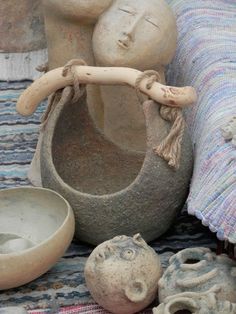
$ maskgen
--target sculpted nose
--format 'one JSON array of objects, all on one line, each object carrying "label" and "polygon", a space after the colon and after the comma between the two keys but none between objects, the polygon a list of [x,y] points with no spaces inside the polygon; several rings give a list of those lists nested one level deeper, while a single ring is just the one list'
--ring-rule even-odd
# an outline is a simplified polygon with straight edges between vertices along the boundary
[{"label": "sculpted nose", "polygon": [[125,48],[129,48],[129,47],[132,41],[133,43],[135,39],[135,35],[136,29],[139,23],[143,16],[142,14],[135,16],[129,25],[127,25],[123,32],[121,37],[118,41],[119,44]]},{"label": "sculpted nose", "polygon": [[134,25],[132,25],[123,32],[123,38],[124,42],[128,43],[129,42],[134,42],[135,36],[135,29]]},{"label": "sculpted nose", "polygon": [[138,14],[140,15],[136,15],[129,26],[128,25],[126,29],[125,30],[125,34],[129,37],[131,41],[134,41],[136,29],[139,23],[143,16],[143,14]]},{"label": "sculpted nose", "polygon": [[135,27],[133,26],[128,28],[127,27],[126,31],[123,32],[125,33],[123,33],[130,41],[134,41],[135,33]]}]

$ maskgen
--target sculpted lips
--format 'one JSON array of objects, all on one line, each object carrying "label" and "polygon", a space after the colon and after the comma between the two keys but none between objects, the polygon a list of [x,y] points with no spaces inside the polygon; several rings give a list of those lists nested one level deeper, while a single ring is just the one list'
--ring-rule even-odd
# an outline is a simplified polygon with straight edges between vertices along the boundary
[{"label": "sculpted lips", "polygon": [[117,43],[119,46],[120,47],[127,50],[127,48],[128,50],[130,46],[130,42],[128,36],[127,38],[121,39],[118,40]]}]

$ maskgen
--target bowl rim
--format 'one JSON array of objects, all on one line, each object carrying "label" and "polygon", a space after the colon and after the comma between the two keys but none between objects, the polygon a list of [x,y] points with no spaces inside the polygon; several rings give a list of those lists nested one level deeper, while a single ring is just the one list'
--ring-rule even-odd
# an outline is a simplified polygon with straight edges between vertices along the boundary
[{"label": "bowl rim", "polygon": [[[7,191],[20,190],[20,189],[27,190],[31,190],[29,189],[35,190],[48,191],[57,196],[65,202],[67,210],[67,213],[65,218],[59,228],[51,235],[43,241],[36,245],[27,249],[25,249],[21,251],[4,254],[0,254],[0,259],[3,259],[9,257],[16,257],[21,256],[27,253],[31,253],[29,252],[37,249],[41,246],[43,246],[52,240],[57,234],[61,232],[61,231],[68,222],[70,218],[72,218],[73,224],[73,235],[75,231],[75,220],[73,211],[69,203],[62,195],[57,192],[53,190],[48,188],[40,187],[26,186],[22,187],[18,186],[20,187],[9,188],[0,190],[0,196],[3,192]],[[73,240],[73,236],[72,234],[72,238]]]}]

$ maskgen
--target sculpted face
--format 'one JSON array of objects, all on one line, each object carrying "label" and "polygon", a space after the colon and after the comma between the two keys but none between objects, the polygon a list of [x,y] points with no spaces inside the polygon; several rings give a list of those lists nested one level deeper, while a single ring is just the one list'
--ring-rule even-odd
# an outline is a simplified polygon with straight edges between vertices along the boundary
[{"label": "sculpted face", "polygon": [[98,265],[102,265],[100,264],[105,262],[110,263],[110,261],[114,261],[115,260],[121,262],[119,263],[124,263],[127,261],[133,261],[136,259],[140,259],[143,250],[146,250],[148,247],[144,240],[139,236],[136,236],[132,238],[131,237],[123,236],[118,236],[114,238],[108,243],[108,241],[105,246],[101,246],[100,249],[95,257],[95,259],[98,263]]},{"label": "sculpted face", "polygon": [[87,285],[94,299],[105,308],[115,313],[114,309],[119,305],[120,313],[133,313],[149,304],[156,295],[157,285],[159,279],[161,275],[161,268],[159,258],[152,248],[149,247],[138,233],[134,238],[123,236],[116,237],[109,241],[104,242],[95,249],[90,256],[86,264],[85,271],[85,276]]},{"label": "sculpted face", "polygon": [[149,0],[145,1],[141,0],[116,0],[100,17],[94,31],[93,38],[93,48],[96,61],[98,65],[115,66],[127,66],[137,68],[150,68],[157,65],[164,65],[169,63],[174,53],[176,45],[176,28],[175,19],[170,9],[163,0]]}]

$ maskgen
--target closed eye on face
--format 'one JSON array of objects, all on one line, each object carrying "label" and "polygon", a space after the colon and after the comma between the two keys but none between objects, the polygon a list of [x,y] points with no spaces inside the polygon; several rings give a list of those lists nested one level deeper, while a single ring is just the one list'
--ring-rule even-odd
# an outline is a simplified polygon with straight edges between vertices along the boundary
[{"label": "closed eye on face", "polygon": [[135,13],[133,9],[127,6],[122,6],[124,7],[120,7],[118,8],[119,10],[131,15],[134,15]]},{"label": "closed eye on face", "polygon": [[[135,15],[136,14],[132,8],[127,6],[124,6],[117,8],[121,11],[131,15]],[[160,28],[159,27],[156,21],[151,17],[147,16],[146,18],[145,16],[145,20],[149,23],[156,27],[156,28]]]},{"label": "closed eye on face", "polygon": [[149,23],[158,28],[159,28],[159,27],[157,23],[154,19],[150,17],[146,17],[145,20]]}]

